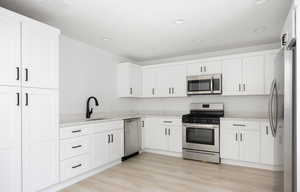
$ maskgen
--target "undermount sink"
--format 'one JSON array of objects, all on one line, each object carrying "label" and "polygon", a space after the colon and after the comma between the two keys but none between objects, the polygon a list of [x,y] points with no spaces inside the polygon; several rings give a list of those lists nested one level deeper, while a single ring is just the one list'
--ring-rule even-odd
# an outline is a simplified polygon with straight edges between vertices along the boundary
[{"label": "undermount sink", "polygon": [[86,119],[86,121],[93,121],[102,120],[106,120],[108,118],[93,118],[91,119]]}]

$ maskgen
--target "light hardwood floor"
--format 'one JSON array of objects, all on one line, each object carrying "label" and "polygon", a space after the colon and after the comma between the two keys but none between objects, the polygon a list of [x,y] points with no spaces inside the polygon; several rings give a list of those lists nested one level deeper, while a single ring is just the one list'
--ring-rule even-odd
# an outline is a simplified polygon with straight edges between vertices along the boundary
[{"label": "light hardwood floor", "polygon": [[86,179],[63,190],[62,192],[148,192],[279,192],[280,176],[278,172],[269,171],[257,169],[226,165],[220,165],[205,163],[197,161],[184,160],[180,158],[171,157],[147,153],[143,153],[101,173]]}]

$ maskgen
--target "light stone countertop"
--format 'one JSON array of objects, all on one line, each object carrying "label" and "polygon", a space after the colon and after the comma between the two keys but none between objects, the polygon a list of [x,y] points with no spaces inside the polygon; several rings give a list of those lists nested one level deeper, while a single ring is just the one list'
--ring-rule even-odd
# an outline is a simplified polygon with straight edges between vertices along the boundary
[{"label": "light stone countertop", "polygon": [[242,120],[252,120],[257,121],[257,120],[261,121],[264,120],[268,120],[268,118],[267,114],[261,113],[250,113],[246,114],[248,113],[231,114],[227,114],[225,113],[224,117],[220,119],[227,120],[234,120],[232,121],[237,120],[235,121]]},{"label": "light stone countertop", "polygon": [[[175,118],[181,118],[183,114],[187,114],[189,112],[181,112],[183,111],[178,112],[174,112],[150,111],[145,111],[141,112],[123,112],[107,113],[103,113],[93,114],[91,119],[87,121],[84,114],[75,114],[66,116],[60,119],[60,128],[70,127],[80,125],[95,124],[105,122],[115,121],[133,118],[154,117]],[[101,118],[100,121],[96,119]]]}]

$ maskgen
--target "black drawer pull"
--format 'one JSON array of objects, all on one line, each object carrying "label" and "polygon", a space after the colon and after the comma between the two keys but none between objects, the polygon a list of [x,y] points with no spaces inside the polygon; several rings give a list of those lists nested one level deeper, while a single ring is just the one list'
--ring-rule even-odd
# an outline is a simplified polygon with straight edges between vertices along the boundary
[{"label": "black drawer pull", "polygon": [[82,166],[82,164],[78,164],[78,165],[72,167],[72,169],[74,169]]},{"label": "black drawer pull", "polygon": [[247,125],[241,124],[233,124],[233,126],[240,126],[245,127]]},{"label": "black drawer pull", "polygon": [[172,123],[174,121],[162,121],[165,123]]},{"label": "black drawer pull", "polygon": [[73,149],[82,147],[82,145],[75,145],[77,146],[72,146]]},{"label": "black drawer pull", "polygon": [[77,133],[82,131],[80,130],[76,130],[72,131],[72,133]]}]

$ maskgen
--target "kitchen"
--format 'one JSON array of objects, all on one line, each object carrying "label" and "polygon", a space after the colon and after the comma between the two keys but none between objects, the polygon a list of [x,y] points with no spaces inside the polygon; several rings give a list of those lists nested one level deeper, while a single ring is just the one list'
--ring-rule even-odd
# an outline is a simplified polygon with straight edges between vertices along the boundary
[{"label": "kitchen", "polygon": [[[243,15],[239,6],[261,14],[261,10],[273,8],[277,11],[265,15],[266,21],[259,21],[254,18],[255,27],[246,35],[233,39],[224,34],[223,40],[216,38],[215,47],[208,46],[215,41],[191,43],[184,38],[175,41],[173,37],[184,37],[186,33],[195,38],[190,25],[192,14],[184,14],[178,18],[168,12],[175,20],[162,31],[156,27],[158,36],[147,33],[149,40],[142,40],[138,33],[155,26],[150,15],[142,15],[140,26],[135,32],[123,26],[137,20],[131,18],[135,6],[119,10],[114,1],[101,4],[90,2],[85,4],[91,14],[82,11],[83,16],[74,23],[75,16],[83,10],[77,8],[83,5],[76,1],[52,2],[46,1],[25,3],[21,1],[4,1],[0,3],[1,29],[2,55],[0,60],[11,65],[2,65],[0,74],[2,117],[0,124],[8,128],[1,137],[1,176],[0,186],[1,191],[126,191],[296,191],[296,153],[292,150],[298,140],[290,135],[295,119],[292,105],[295,93],[295,83],[291,83],[295,69],[291,67],[295,33],[297,2],[256,1],[250,0],[244,6],[237,2],[232,2],[234,13]],[[101,19],[103,26],[110,26],[104,30],[90,18],[100,10],[104,14],[120,19],[119,13],[124,17],[118,28]],[[198,11],[194,3],[182,7],[181,11]],[[162,36],[168,41],[159,47]],[[169,30],[178,31],[167,38]],[[188,51],[189,46],[203,48]],[[127,37],[119,39],[120,31]],[[206,33],[199,28],[196,33]],[[158,5],[147,2],[149,7]],[[112,12],[106,11],[105,7],[110,7]],[[227,11],[219,13],[231,16]],[[144,7],[136,1],[138,8]],[[271,39],[267,42],[265,34]],[[183,6],[180,1],[177,8]],[[81,31],[83,25],[87,31]],[[214,6],[213,2],[206,7]],[[56,10],[57,4],[62,6]],[[232,45],[227,42],[232,39]]]}]

